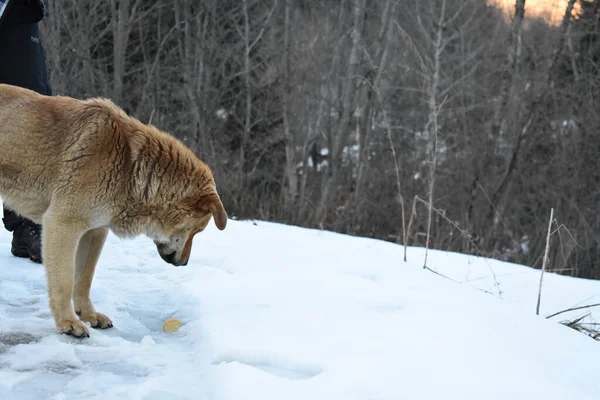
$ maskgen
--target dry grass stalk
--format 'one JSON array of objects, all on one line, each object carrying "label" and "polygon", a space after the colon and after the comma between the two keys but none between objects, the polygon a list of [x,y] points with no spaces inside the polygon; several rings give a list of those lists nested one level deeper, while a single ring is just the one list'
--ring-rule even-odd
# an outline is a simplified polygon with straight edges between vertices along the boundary
[{"label": "dry grass stalk", "polygon": [[554,210],[555,209],[551,208],[550,218],[548,226],[545,251],[543,259],[542,269],[540,277],[537,302],[536,311],[536,315],[539,315],[539,311],[541,299],[542,286],[543,282],[543,276],[548,262],[549,256],[550,240],[552,232],[552,225],[554,217]]},{"label": "dry grass stalk", "polygon": [[[433,207],[430,208],[430,203],[423,199],[415,195],[413,203],[413,212],[409,221],[408,233],[410,231],[414,215],[416,215],[416,209],[415,205],[416,201],[420,202],[430,209],[445,220],[465,238],[473,247],[476,251],[479,256],[486,258],[486,256],[481,250],[472,238],[470,234],[466,229],[462,229],[457,222],[449,218],[444,211]],[[501,298],[502,292],[500,286],[495,273],[491,267],[491,265],[486,261],[489,269],[492,276],[494,280],[494,285],[498,290],[498,294]],[[437,272],[426,266],[422,268],[438,273]]]},{"label": "dry grass stalk", "polygon": [[572,320],[561,321],[560,323],[568,327],[584,334],[590,337],[595,340],[600,341],[600,331],[598,327],[600,324],[592,322],[584,322],[585,318],[590,316],[589,313],[582,316],[576,318]]}]

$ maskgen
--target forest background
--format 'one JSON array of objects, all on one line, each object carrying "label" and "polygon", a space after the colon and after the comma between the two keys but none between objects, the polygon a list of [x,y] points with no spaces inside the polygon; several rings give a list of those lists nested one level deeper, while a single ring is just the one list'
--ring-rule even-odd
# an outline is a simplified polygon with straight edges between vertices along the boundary
[{"label": "forest background", "polygon": [[551,208],[555,217],[548,269],[577,277],[600,278],[600,97],[600,0],[560,0],[555,8],[543,8],[543,1],[429,0],[88,0],[48,0],[48,16],[41,25],[51,85],[56,95],[109,97],[132,115],[179,137],[213,169],[226,209],[235,218],[268,220],[439,249],[475,254],[541,267]]}]

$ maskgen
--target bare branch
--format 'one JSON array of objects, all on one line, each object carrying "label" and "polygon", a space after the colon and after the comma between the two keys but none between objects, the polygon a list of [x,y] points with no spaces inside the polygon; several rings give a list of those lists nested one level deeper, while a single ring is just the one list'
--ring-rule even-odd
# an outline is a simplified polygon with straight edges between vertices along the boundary
[{"label": "bare branch", "polygon": [[592,304],[581,306],[570,308],[554,313],[546,317],[548,319],[552,318],[558,315],[569,312],[574,311],[596,307],[600,306],[600,303],[594,303],[596,304]]}]

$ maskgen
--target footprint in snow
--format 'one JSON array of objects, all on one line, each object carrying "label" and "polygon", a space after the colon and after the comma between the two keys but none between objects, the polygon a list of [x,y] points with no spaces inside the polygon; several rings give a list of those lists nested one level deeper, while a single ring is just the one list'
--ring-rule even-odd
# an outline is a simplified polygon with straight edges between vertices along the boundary
[{"label": "footprint in snow", "polygon": [[22,332],[5,332],[0,334],[0,353],[4,353],[11,347],[21,344],[25,344],[34,343],[40,339],[28,333]]},{"label": "footprint in snow", "polygon": [[378,304],[371,304],[370,307],[372,309],[383,314],[392,314],[397,313],[403,310],[404,308],[404,304],[390,303],[380,303]]},{"label": "footprint in snow", "polygon": [[224,356],[213,361],[213,365],[228,364],[238,364],[258,369],[262,371],[281,378],[292,380],[304,380],[312,378],[318,375],[322,372],[320,368],[314,366],[302,365],[286,362],[280,363],[268,358],[252,357],[243,357],[245,356],[236,357]]}]

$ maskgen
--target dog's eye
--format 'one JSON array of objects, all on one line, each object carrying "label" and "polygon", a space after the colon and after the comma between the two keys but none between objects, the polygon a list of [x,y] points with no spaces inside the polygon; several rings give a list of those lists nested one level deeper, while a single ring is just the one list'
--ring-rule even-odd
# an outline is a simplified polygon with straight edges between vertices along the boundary
[{"label": "dog's eye", "polygon": [[180,240],[179,238],[175,238],[177,239],[174,241],[178,243]]}]

